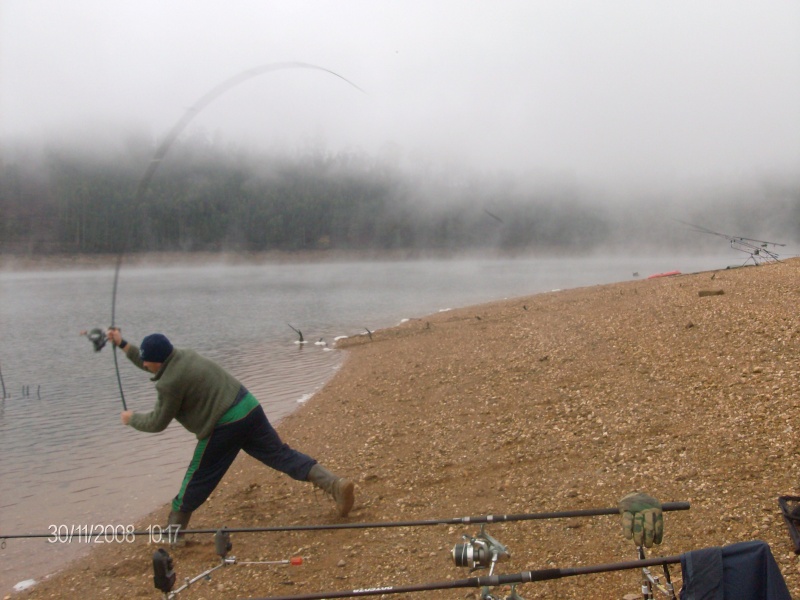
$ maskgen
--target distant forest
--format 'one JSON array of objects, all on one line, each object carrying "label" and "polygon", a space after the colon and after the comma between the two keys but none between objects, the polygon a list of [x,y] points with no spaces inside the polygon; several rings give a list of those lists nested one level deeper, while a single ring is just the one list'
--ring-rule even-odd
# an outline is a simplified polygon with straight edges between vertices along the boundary
[{"label": "distant forest", "polygon": [[678,201],[668,198],[628,198],[620,202],[555,178],[451,170],[419,164],[415,168],[401,167],[392,155],[375,158],[356,153],[312,150],[289,157],[265,156],[199,138],[176,142],[137,203],[137,185],[154,152],[153,144],[138,140],[102,154],[63,145],[35,150],[18,147],[0,154],[0,251],[14,255],[131,253],[161,251],[271,251],[333,250],[364,251],[402,250],[459,252],[489,249],[502,252],[583,253],[606,247],[689,245],[707,248],[712,241],[680,227],[675,218],[737,235],[782,236],[785,243],[800,240],[800,184],[765,182],[757,189]]}]

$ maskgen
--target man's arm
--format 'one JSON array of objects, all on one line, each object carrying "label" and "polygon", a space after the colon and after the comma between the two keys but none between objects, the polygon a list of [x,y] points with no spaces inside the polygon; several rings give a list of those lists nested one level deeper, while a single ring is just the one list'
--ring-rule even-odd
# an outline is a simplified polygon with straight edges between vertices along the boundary
[{"label": "man's arm", "polygon": [[[178,411],[180,405],[180,401],[163,393],[159,393],[159,397],[153,410],[147,413],[138,413],[130,411],[123,412],[121,416],[123,423],[143,432],[155,433],[163,431],[175,417]],[[131,413],[126,416],[126,412]]]},{"label": "man's arm", "polygon": [[107,330],[107,337],[115,346],[119,348],[132,363],[141,369],[147,371],[140,358],[139,347],[126,341],[122,336],[121,331],[119,328],[114,327]]},{"label": "man's arm", "polygon": [[[160,393],[154,409],[148,413],[138,413],[128,410],[121,412],[121,421],[123,425],[130,426],[138,430],[146,432],[159,432],[165,430],[177,413],[180,403],[164,394]],[[108,328],[107,337],[114,345],[122,350],[130,361],[143,370],[147,370],[141,361],[139,349],[136,345],[128,343],[123,337],[119,328]]]}]

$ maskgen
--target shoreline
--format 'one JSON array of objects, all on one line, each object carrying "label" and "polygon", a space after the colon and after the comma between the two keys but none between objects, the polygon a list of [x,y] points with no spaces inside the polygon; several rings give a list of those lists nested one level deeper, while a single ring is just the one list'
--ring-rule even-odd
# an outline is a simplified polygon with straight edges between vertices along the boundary
[{"label": "shoreline", "polygon": [[[227,251],[176,251],[129,253],[123,254],[122,266],[148,267],[180,266],[239,265],[358,262],[397,262],[423,260],[509,260],[537,258],[544,260],[570,258],[587,258],[597,255],[597,252],[571,253],[532,251],[505,251],[494,249],[461,250],[457,251],[434,249],[424,250],[400,249],[396,250],[316,250],[247,252]],[[0,272],[114,269],[119,259],[119,254],[68,254],[34,255],[0,254]],[[602,256],[626,256],[630,254],[630,249],[608,247]],[[658,256],[663,254],[663,250],[650,249],[643,252],[645,256]],[[696,252],[681,254],[671,253],[677,256],[695,256]],[[707,256],[718,256],[714,251],[708,251]]]},{"label": "shoreline", "polygon": [[[238,265],[273,263],[320,262],[328,260],[343,260],[348,257],[355,258],[357,254],[344,253],[333,255],[323,252],[281,252],[277,251],[260,253],[214,252],[178,252],[167,252],[127,253],[123,255],[123,265],[143,267],[154,266],[195,266],[213,264]],[[120,257],[115,254],[94,255],[86,254],[57,254],[32,256],[0,255],[0,272],[108,269],[114,269]]]},{"label": "shoreline", "polygon": [[[226,251],[214,252],[208,251],[188,252],[184,251],[162,252],[124,253],[123,265],[142,267],[225,265],[244,265],[277,264],[373,261],[403,261],[410,260],[488,257],[493,258],[501,257],[514,258],[521,255],[480,251],[466,252],[399,250],[361,251],[327,250],[314,251],[304,250],[300,251],[280,251],[246,252]],[[119,254],[63,254],[30,256],[6,254],[0,254],[0,272],[106,269],[114,269],[119,259]]]},{"label": "shoreline", "polygon": [[[641,488],[664,501],[691,501],[691,511],[666,515],[665,543],[647,553],[655,556],[761,538],[770,544],[793,596],[800,591],[797,560],[776,505],[778,495],[799,493],[794,433],[800,425],[795,415],[800,402],[800,325],[796,313],[800,260],[780,264],[693,274],[552,292],[448,311],[339,343],[348,355],[342,367],[321,391],[276,427],[285,441],[357,481],[357,503],[347,522],[371,522],[609,507],[631,489]],[[452,526],[447,529],[347,530],[315,534],[233,535],[234,554],[244,560],[275,560],[299,553],[307,559],[303,566],[221,573],[211,584],[196,584],[180,597],[232,597],[306,593],[385,585],[402,585],[469,576],[451,563],[450,548],[478,528]],[[196,514],[192,527],[259,526],[337,522],[330,503],[305,485],[270,471],[248,457],[240,456],[212,498]],[[635,559],[614,517],[489,526],[487,531],[509,546],[513,557],[498,573]],[[153,596],[151,557],[154,547],[138,541],[133,544],[93,549],[89,566],[73,565],[14,598],[88,597]],[[638,589],[637,573],[586,576],[520,587],[524,597],[619,598]],[[197,536],[187,548],[171,550],[179,580],[217,564],[212,539]],[[166,504],[136,525],[159,523],[165,516]],[[722,294],[701,298],[700,290],[722,290]],[[459,591],[436,595],[443,598],[464,598]]]}]

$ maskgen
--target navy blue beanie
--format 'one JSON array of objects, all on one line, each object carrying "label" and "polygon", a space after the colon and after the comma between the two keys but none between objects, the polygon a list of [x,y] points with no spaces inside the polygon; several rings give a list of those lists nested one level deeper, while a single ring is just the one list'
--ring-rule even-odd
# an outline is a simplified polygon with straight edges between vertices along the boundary
[{"label": "navy blue beanie", "polygon": [[167,358],[173,351],[173,347],[167,337],[159,333],[147,335],[143,340],[140,347],[140,359],[145,362],[161,363],[165,362]]}]

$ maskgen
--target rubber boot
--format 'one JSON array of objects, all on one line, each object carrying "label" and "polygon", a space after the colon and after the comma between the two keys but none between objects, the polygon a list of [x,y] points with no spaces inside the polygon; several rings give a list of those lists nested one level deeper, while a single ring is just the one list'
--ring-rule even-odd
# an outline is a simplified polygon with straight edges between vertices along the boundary
[{"label": "rubber boot", "polygon": [[[186,545],[186,540],[185,535],[183,532],[187,527],[192,514],[192,512],[173,511],[170,512],[168,519],[168,527],[167,534],[169,538],[170,545],[174,547],[182,547]],[[177,534],[173,531],[175,526],[179,526]]]},{"label": "rubber boot", "polygon": [[349,513],[354,503],[354,486],[353,482],[335,475],[320,465],[316,463],[311,469],[306,479],[332,496],[337,506],[337,514],[341,517],[346,517]]}]

